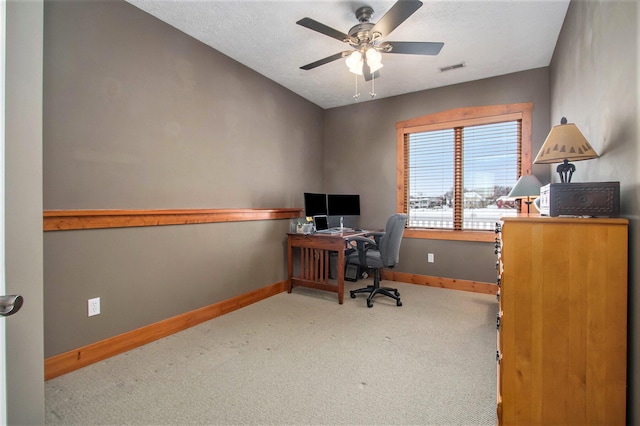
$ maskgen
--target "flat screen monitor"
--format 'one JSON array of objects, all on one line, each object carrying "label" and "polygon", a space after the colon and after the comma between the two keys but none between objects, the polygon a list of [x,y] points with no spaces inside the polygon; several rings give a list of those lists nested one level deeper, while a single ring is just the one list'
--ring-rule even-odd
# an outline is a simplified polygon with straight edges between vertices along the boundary
[{"label": "flat screen monitor", "polygon": [[359,195],[332,194],[328,194],[327,197],[328,214],[331,216],[341,216],[360,215],[360,204]]},{"label": "flat screen monitor", "polygon": [[327,215],[327,198],[326,194],[314,193],[304,193],[305,212],[305,216],[310,217],[321,215]]}]

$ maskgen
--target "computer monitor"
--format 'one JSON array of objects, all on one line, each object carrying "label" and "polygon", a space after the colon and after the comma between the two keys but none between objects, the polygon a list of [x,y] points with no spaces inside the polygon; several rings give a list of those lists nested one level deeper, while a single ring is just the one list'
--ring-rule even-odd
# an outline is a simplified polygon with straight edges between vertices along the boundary
[{"label": "computer monitor", "polygon": [[328,215],[333,216],[356,216],[360,215],[360,202],[359,195],[333,194],[328,194],[327,199]]},{"label": "computer monitor", "polygon": [[318,193],[308,193],[304,192],[305,214],[306,217],[311,217],[321,215],[327,215],[327,195]]}]

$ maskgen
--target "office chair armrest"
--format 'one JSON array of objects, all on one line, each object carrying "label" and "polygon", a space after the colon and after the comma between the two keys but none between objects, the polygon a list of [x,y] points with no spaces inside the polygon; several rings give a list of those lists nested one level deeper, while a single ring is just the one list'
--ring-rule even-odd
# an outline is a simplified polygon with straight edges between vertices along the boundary
[{"label": "office chair armrest", "polygon": [[366,237],[360,236],[352,236],[354,237],[349,237],[344,240],[351,246],[353,246],[352,242],[355,242],[358,247],[362,246],[367,249],[371,247],[372,245],[375,249],[377,246],[376,241]]},{"label": "office chair armrest", "polygon": [[377,243],[370,238],[359,236],[354,236],[346,239],[348,246],[353,247],[355,242],[355,247],[358,253],[358,258],[361,266],[366,266],[366,252],[371,248],[377,249]]},{"label": "office chair armrest", "polygon": [[369,237],[373,237],[377,247],[380,243],[380,239],[385,235],[385,232],[381,231],[376,231],[372,232],[369,232],[364,236]]}]

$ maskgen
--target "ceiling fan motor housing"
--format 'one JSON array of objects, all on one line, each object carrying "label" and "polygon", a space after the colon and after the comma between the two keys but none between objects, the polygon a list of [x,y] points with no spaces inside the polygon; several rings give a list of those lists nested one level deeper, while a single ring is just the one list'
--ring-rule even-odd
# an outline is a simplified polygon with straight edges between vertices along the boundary
[{"label": "ceiling fan motor housing", "polygon": [[355,13],[357,20],[362,23],[366,22],[369,22],[374,12],[372,8],[368,6],[365,6],[358,8]]},{"label": "ceiling fan motor housing", "polygon": [[367,44],[371,42],[380,36],[376,37],[376,35],[370,31],[373,28],[374,24],[366,22],[355,25],[349,31],[349,43],[356,47],[364,43]]}]

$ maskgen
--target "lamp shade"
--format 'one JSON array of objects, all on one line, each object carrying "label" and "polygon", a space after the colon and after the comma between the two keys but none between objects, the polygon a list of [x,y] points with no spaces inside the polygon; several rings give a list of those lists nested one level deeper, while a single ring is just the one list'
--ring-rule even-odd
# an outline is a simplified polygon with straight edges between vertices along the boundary
[{"label": "lamp shade", "polygon": [[532,197],[540,195],[540,189],[542,185],[535,175],[522,175],[518,180],[508,195],[508,197],[513,198],[525,198]]},{"label": "lamp shade", "polygon": [[535,164],[547,164],[564,162],[565,160],[572,161],[577,161],[597,158],[598,155],[574,123],[567,123],[567,119],[563,117],[560,125],[554,126],[547,137],[534,161]]}]

